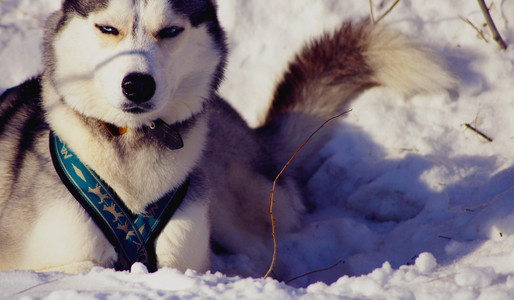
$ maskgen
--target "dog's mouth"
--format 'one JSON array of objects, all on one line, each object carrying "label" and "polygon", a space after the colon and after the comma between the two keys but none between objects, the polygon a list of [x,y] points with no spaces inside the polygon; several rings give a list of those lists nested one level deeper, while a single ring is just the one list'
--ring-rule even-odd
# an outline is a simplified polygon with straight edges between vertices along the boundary
[{"label": "dog's mouth", "polygon": [[148,104],[142,104],[138,105],[134,104],[125,104],[124,106],[123,104],[122,110],[125,112],[133,114],[140,114],[148,112],[152,110],[152,106]]}]

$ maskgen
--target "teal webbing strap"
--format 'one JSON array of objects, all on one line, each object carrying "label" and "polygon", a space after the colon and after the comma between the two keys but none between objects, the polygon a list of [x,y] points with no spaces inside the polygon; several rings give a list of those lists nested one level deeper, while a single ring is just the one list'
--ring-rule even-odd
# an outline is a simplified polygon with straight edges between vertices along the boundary
[{"label": "teal webbing strap", "polygon": [[177,189],[170,192],[156,202],[149,205],[144,213],[136,216],[123,203],[112,189],[97,176],[95,172],[85,165],[79,159],[59,137],[50,132],[50,150],[55,168],[61,179],[68,189],[89,214],[116,250],[118,254],[118,260],[115,264],[116,270],[129,270],[132,264],[136,262],[142,262],[152,272],[157,269],[157,260],[153,243],[156,238],[183,201],[189,185],[189,179]]}]

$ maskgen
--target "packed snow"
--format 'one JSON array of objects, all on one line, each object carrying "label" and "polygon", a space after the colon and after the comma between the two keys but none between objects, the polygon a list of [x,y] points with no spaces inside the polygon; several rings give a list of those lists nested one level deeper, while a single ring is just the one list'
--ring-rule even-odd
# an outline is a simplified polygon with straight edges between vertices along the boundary
[{"label": "packed snow", "polygon": [[[164,269],[149,274],[141,264],[134,265],[131,272],[116,272],[110,269],[96,268],[87,274],[73,275],[12,270],[0,272],[0,298],[47,299],[178,299],[202,298],[221,299],[363,299],[509,299],[514,292],[514,45],[503,51],[494,41],[476,1],[460,0],[445,1],[405,0],[400,3],[381,21],[419,40],[444,58],[460,83],[456,90],[433,95],[417,95],[407,98],[386,87],[373,88],[361,94],[351,107],[352,111],[340,119],[335,137],[319,152],[322,164],[306,185],[311,212],[305,216],[302,230],[278,239],[281,250],[278,254],[289,268],[291,281],[287,282],[258,278],[264,274],[254,274],[254,265],[246,256],[212,256],[213,270],[205,275],[189,271],[184,274],[172,269]],[[227,31],[231,52],[225,80],[220,91],[244,116],[252,126],[259,123],[268,104],[275,84],[290,58],[305,42],[327,30],[333,29],[344,20],[370,17],[369,1],[313,0],[219,0],[219,18]],[[40,52],[43,19],[61,4],[59,0],[1,0],[0,8],[0,92],[41,71]],[[506,42],[514,41],[514,0],[488,1],[494,21]],[[394,2],[374,0],[375,17],[384,13]],[[230,270],[238,266],[256,278],[243,278],[230,275]]]}]

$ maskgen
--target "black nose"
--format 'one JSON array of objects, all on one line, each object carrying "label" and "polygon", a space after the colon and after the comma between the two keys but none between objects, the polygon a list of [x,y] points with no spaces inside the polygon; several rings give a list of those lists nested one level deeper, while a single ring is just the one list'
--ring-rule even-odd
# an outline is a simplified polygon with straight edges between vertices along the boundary
[{"label": "black nose", "polygon": [[133,102],[138,104],[146,102],[150,100],[154,94],[156,89],[156,84],[152,76],[146,74],[140,73],[132,73],[123,78],[122,86],[123,92],[127,99]]}]

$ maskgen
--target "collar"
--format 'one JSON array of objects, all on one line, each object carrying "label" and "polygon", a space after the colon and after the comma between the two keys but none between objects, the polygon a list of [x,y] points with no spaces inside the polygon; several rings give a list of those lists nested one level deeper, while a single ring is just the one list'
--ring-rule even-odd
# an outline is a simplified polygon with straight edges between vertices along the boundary
[{"label": "collar", "polygon": [[157,259],[154,247],[154,241],[171,218],[185,198],[189,185],[189,178],[179,187],[169,192],[159,200],[149,205],[144,213],[136,216],[127,208],[112,188],[105,183],[94,171],[84,164],[80,160],[62,140],[52,132],[50,132],[50,151],[55,169],[63,182],[70,192],[89,214],[118,253],[118,259],[115,265],[115,270],[129,270],[133,263],[140,262],[146,265],[149,271],[157,271]]},{"label": "collar", "polygon": [[[179,126],[171,126],[169,125],[161,119],[158,119],[154,121],[148,126],[143,127],[144,132],[153,136],[167,147],[172,150],[177,150],[183,148],[184,146],[183,140],[179,132],[176,127]],[[128,127],[117,127],[116,125],[105,122],[102,122],[104,126],[109,133],[113,137],[118,137],[128,132]]]}]

